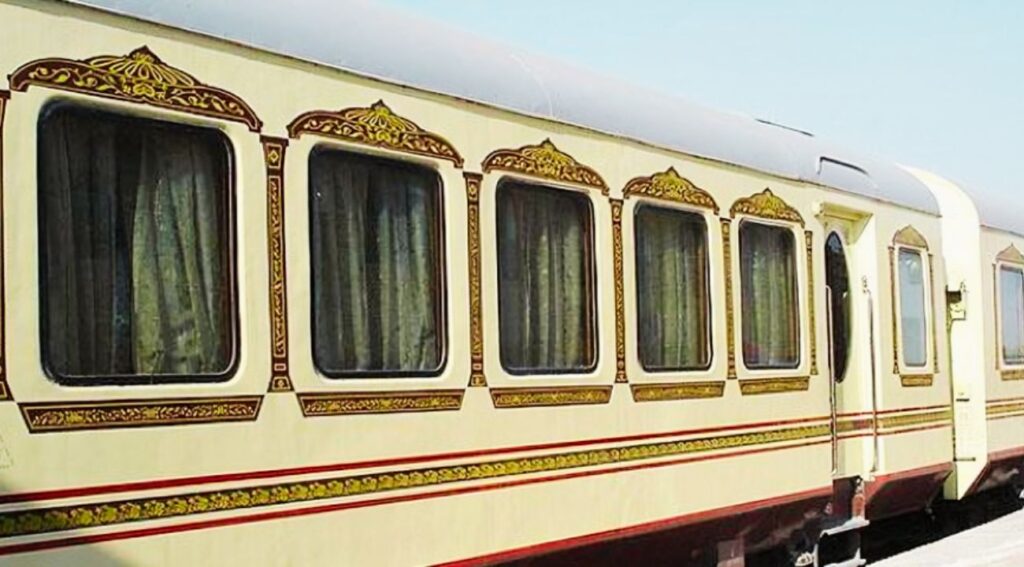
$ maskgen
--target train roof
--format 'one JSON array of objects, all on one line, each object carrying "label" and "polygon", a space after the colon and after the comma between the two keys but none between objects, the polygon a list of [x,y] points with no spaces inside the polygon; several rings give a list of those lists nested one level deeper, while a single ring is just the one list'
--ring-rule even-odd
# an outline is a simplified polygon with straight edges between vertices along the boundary
[{"label": "train roof", "polygon": [[712,110],[672,95],[639,87],[539,55],[505,46],[451,26],[362,0],[295,0],[288,2],[261,0],[180,1],[132,0],[70,0],[74,3],[205,35],[366,76],[621,137],[667,149],[756,169],[788,178],[812,182],[938,215],[938,203],[926,186],[898,165],[840,148],[806,133],[739,114]]}]

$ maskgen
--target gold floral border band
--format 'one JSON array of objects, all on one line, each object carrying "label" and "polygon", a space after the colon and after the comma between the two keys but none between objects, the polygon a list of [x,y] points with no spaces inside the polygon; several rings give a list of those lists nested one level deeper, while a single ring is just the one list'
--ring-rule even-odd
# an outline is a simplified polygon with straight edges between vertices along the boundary
[{"label": "gold floral border band", "polygon": [[583,387],[579,386],[564,386],[566,387],[506,388],[492,388],[490,391],[494,407],[499,409],[510,408],[543,407],[579,405],[596,405],[607,404],[610,400],[612,392],[612,386]]},{"label": "gold floral border band", "polygon": [[[7,382],[6,352],[5,303],[4,249],[4,237],[0,230],[0,401],[13,401],[14,398]],[[3,158],[4,136],[3,130],[6,108],[11,95],[8,91],[0,90],[0,211],[3,211],[4,191],[4,162]]]},{"label": "gold floral border band", "polygon": [[631,384],[632,398],[636,402],[672,401],[694,399],[719,398],[724,395],[725,381],[712,381],[710,382],[691,382],[648,384]]},{"label": "gold floral border band", "polygon": [[289,137],[296,139],[305,134],[314,134],[358,144],[449,161],[460,169],[465,161],[450,142],[440,135],[426,130],[411,120],[395,113],[381,99],[369,107],[354,107],[336,111],[318,110],[303,113],[292,121],[288,127]]},{"label": "gold floral border band", "polygon": [[816,306],[815,291],[816,285],[814,259],[813,232],[810,229],[805,231],[807,278],[808,284],[808,303],[809,325],[808,331],[810,340],[810,375],[815,376],[819,375],[818,362]]},{"label": "gold floral border band", "polygon": [[603,178],[593,169],[580,163],[573,157],[557,148],[549,138],[539,144],[523,146],[516,149],[501,149],[490,153],[481,164],[484,173],[498,170],[522,174],[539,178],[580,185],[599,190],[606,196],[610,191]]},{"label": "gold floral border band", "polygon": [[920,413],[905,413],[897,415],[882,416],[877,419],[878,426],[883,430],[887,430],[917,426],[926,425],[952,424],[952,410],[948,407],[942,409]]},{"label": "gold floral border band", "polygon": [[464,394],[463,390],[439,390],[433,391],[380,392],[309,393],[299,393],[297,397],[304,417],[312,417],[369,414],[451,411],[460,410]]},{"label": "gold floral border band", "polygon": [[193,424],[256,421],[261,406],[262,396],[234,396],[214,398],[184,398],[151,400],[21,403],[19,407],[30,433],[42,433]]},{"label": "gold floral border band", "polygon": [[35,85],[168,109],[242,123],[255,132],[261,131],[262,123],[246,102],[236,95],[225,90],[205,84],[184,71],[166,64],[145,45],[125,55],[101,55],[82,60],[51,58],[35,60],[22,66],[10,75],[11,90],[24,91],[31,85]]},{"label": "gold floral border band", "polygon": [[1009,403],[990,403],[986,408],[987,420],[993,420],[1024,416],[1024,401]]},{"label": "gold floral border band", "polygon": [[308,480],[103,502],[0,512],[0,539],[39,535],[220,512],[237,512],[274,506],[326,501],[330,499],[362,497],[410,489],[421,489],[474,481],[501,479],[576,469],[591,469],[626,463],[638,463],[682,456],[765,445],[782,445],[779,449],[804,447],[804,444],[790,445],[786,443],[821,441],[830,434],[829,424],[813,424],[776,429],[632,445],[459,464]]},{"label": "gold floral border band", "polygon": [[470,351],[471,372],[469,383],[470,387],[487,387],[484,365],[484,346],[482,280],[481,238],[480,229],[480,195],[482,175],[477,173],[464,172],[467,197],[467,243],[469,278]]},{"label": "gold floral border band", "polygon": [[733,280],[731,219],[723,218],[720,220],[724,270],[725,276],[725,305],[727,346],[727,379],[737,379],[735,339],[735,307],[733,291]]},{"label": "gold floral border band", "polygon": [[268,257],[270,273],[269,297],[271,320],[271,353],[272,371],[269,392],[290,392],[294,389],[289,376],[288,349],[286,273],[285,262],[284,167],[286,150],[288,143],[286,139],[263,136],[261,140],[264,152],[266,170],[267,198]]},{"label": "gold floral border band", "polygon": [[740,383],[741,395],[756,395],[788,393],[805,391],[809,390],[809,376],[803,376],[801,377],[789,377],[754,379],[741,379]]}]

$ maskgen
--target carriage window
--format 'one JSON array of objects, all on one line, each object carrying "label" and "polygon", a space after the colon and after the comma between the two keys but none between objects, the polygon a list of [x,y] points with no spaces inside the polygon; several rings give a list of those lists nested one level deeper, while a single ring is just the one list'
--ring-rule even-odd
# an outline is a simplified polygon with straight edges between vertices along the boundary
[{"label": "carriage window", "polygon": [[312,239],[312,305],[314,361],[320,371],[331,377],[379,375],[395,376],[437,374],[440,370],[444,351],[440,193],[440,181],[436,173],[423,167],[334,150],[318,149],[311,154],[309,162]]},{"label": "carriage window", "polygon": [[899,278],[899,293],[902,349],[904,364],[910,367],[923,367],[927,362],[927,324],[924,268],[922,256],[918,251],[900,248],[898,256]]},{"label": "carriage window", "polygon": [[497,198],[498,232],[500,349],[502,364],[512,373],[528,373],[582,372],[593,368],[596,362],[594,310],[592,213],[589,200],[584,194],[506,182],[499,186]]},{"label": "carriage window", "polygon": [[851,329],[850,298],[850,284],[845,252],[842,241],[836,232],[831,232],[826,240],[825,253],[826,280],[829,292],[830,337],[831,360],[834,380],[841,383],[844,379],[849,360]]},{"label": "carriage window", "polygon": [[752,369],[794,368],[799,364],[800,334],[795,239],[792,231],[787,228],[744,221],[739,230],[742,309],[741,313],[744,364]]},{"label": "carriage window", "polygon": [[1003,356],[1003,363],[1009,365],[1024,365],[1024,271],[1016,268],[1002,267],[1000,271],[1000,287],[1001,295],[1000,300]]},{"label": "carriage window", "polygon": [[648,371],[680,370],[707,368],[710,359],[708,335],[709,319],[709,304],[707,278],[707,247],[706,224],[702,215],[671,209],[644,205],[638,208],[636,214],[636,269],[638,316],[638,351],[641,364]]},{"label": "carriage window", "polygon": [[45,368],[59,381],[82,384],[160,382],[225,378],[235,359],[235,317],[231,194],[229,189],[230,151],[225,138],[215,130],[159,122],[61,105],[48,108],[39,122],[39,202],[42,303],[42,345]]}]

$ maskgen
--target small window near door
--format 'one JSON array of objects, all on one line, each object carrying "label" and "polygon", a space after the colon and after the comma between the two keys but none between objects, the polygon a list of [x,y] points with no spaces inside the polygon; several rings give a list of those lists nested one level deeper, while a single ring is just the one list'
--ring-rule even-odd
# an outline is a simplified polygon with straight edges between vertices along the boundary
[{"label": "small window near door", "polygon": [[1018,268],[1004,267],[1000,268],[1000,315],[1002,342],[1002,355],[1004,364],[1010,366],[1024,365],[1024,271]]},{"label": "small window near door", "polygon": [[831,333],[831,358],[833,369],[833,375],[836,381],[840,382],[844,379],[848,364],[850,338],[851,334],[850,307],[850,287],[845,252],[841,238],[834,232],[827,238],[825,248],[826,280],[829,290]]},{"label": "small window near door", "polygon": [[928,357],[927,346],[927,319],[924,265],[921,253],[915,250],[900,248],[898,258],[900,315],[903,362],[907,367],[922,367],[926,365]]},{"label": "small window near door", "polygon": [[751,369],[795,369],[799,364],[800,332],[795,240],[792,230],[782,227],[744,221],[739,230],[741,283],[743,356],[745,365]]}]

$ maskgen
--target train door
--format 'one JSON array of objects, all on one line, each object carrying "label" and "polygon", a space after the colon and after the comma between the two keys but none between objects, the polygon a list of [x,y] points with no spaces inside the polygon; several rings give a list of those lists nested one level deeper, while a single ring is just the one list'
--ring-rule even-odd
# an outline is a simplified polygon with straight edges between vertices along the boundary
[{"label": "train door", "polygon": [[842,401],[844,397],[839,394],[849,368],[851,345],[851,311],[852,291],[849,267],[845,243],[839,232],[833,230],[828,233],[824,246],[826,281],[825,287],[829,369],[832,442],[832,465],[833,475],[838,478],[847,476],[840,454],[840,417],[842,413]]}]

